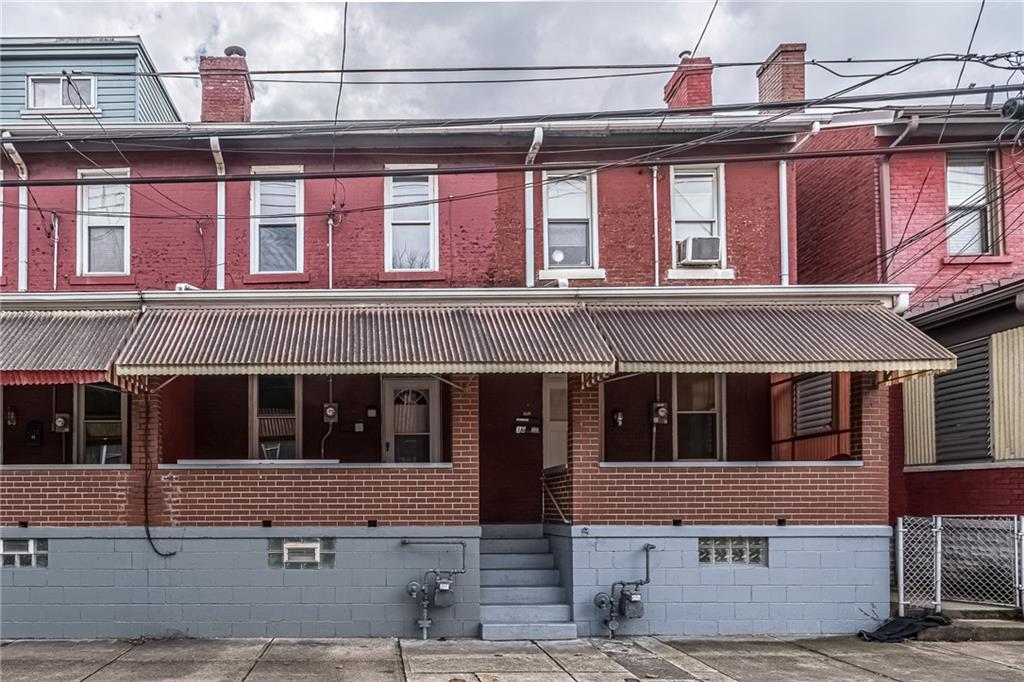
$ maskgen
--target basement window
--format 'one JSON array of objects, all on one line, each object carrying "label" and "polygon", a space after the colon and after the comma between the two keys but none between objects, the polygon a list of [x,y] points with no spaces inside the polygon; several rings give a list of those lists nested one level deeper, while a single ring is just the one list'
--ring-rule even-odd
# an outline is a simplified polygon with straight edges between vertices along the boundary
[{"label": "basement window", "polygon": [[273,568],[296,569],[308,569],[331,568],[335,567],[335,540],[331,538],[270,538],[268,542],[268,567]]},{"label": "basement window", "polygon": [[761,537],[703,537],[699,539],[698,548],[699,564],[710,564],[755,565],[767,566],[767,538]]},{"label": "basement window", "polygon": [[0,563],[4,567],[16,567],[20,568],[43,567],[48,567],[48,541],[44,539],[2,539],[0,543]]}]

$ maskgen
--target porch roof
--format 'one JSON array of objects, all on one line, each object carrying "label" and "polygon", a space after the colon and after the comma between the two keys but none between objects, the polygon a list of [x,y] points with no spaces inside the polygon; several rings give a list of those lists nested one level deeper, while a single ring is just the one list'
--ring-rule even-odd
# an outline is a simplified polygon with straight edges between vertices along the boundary
[{"label": "porch roof", "polygon": [[756,304],[593,306],[588,308],[618,361],[619,372],[838,372],[861,371],[942,371],[956,368],[956,356],[882,305],[858,303],[800,304]]},{"label": "porch roof", "polygon": [[606,373],[614,371],[615,361],[594,323],[581,306],[567,305],[489,305],[402,305],[148,308],[117,362],[120,375],[239,374],[513,373],[568,372]]},{"label": "porch roof", "polygon": [[0,311],[0,385],[14,385],[97,382],[112,379],[110,372],[113,360],[129,333],[138,315],[138,310],[80,310],[14,311]]}]

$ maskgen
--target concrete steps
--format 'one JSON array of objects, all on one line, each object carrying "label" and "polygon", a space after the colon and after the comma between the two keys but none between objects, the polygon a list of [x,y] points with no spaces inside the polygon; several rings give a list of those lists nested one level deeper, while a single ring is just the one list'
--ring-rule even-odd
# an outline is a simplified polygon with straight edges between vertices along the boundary
[{"label": "concrete steps", "polygon": [[1024,641],[1024,622],[1004,619],[996,618],[995,619],[955,620],[951,625],[931,628],[920,632],[916,638],[920,641],[955,642],[976,641]]},{"label": "concrete steps", "polygon": [[481,608],[481,637],[486,640],[544,640],[577,638],[577,631],[561,580],[560,572],[555,566],[554,556],[539,524],[483,526],[480,544]]}]

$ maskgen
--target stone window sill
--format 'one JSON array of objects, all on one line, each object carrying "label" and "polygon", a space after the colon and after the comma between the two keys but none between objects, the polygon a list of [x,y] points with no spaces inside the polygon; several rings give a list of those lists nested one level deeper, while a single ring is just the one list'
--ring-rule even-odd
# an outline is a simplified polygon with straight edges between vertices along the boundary
[{"label": "stone window sill", "polygon": [[242,277],[243,284],[271,284],[294,283],[308,283],[310,279],[309,273],[251,273]]},{"label": "stone window sill", "polygon": [[625,462],[605,461],[600,463],[600,468],[797,468],[808,467],[812,468],[849,467],[863,467],[863,460],[809,461],[728,461],[694,460],[692,461]]},{"label": "stone window sill", "polygon": [[447,276],[443,273],[439,271],[381,271],[378,275],[378,281],[383,282],[404,282],[427,281],[443,281],[447,280]]},{"label": "stone window sill", "polygon": [[231,459],[213,460],[178,459],[177,463],[162,463],[158,465],[158,469],[230,469],[249,468],[272,469],[311,468],[359,469],[452,469],[452,463],[342,463],[338,460],[279,460]]},{"label": "stone window sill", "polygon": [[131,469],[131,464],[0,464],[0,472],[5,471],[37,470],[56,471],[66,471],[71,472],[83,470],[105,470],[122,471]]},{"label": "stone window sill", "polygon": [[1013,459],[1011,460],[987,461],[981,461],[937,464],[915,465],[908,465],[903,468],[903,473],[919,473],[932,472],[955,471],[984,470],[991,469],[1024,468],[1024,459]]},{"label": "stone window sill", "polygon": [[68,280],[69,284],[78,286],[117,285],[135,286],[136,282],[136,275],[128,275],[87,275],[71,276]]},{"label": "stone window sill", "polygon": [[669,269],[666,278],[669,280],[701,280],[716,279],[731,280],[735,279],[735,273],[734,269],[728,268],[724,269],[720,268],[691,268],[677,268]]},{"label": "stone window sill", "polygon": [[996,255],[966,256],[963,255],[959,256],[947,256],[943,258],[943,265],[966,265],[1005,264],[1012,264],[1014,261],[1013,257],[1008,255]]},{"label": "stone window sill", "polygon": [[545,280],[555,280],[559,279],[576,280],[601,280],[606,279],[606,271],[601,268],[590,269],[586,268],[575,269],[569,268],[564,268],[560,269],[542,269],[538,274],[538,279]]}]

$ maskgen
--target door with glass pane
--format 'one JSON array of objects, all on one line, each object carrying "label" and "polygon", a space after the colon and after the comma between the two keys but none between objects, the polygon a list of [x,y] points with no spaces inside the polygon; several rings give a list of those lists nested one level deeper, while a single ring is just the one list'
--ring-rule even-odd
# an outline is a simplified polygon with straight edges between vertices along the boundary
[{"label": "door with glass pane", "polygon": [[713,374],[676,374],[674,378],[674,416],[675,420],[673,436],[674,440],[675,456],[676,460],[699,459],[717,459],[724,450],[722,442],[723,434],[721,421],[723,392],[721,379]]},{"label": "door with glass pane", "polygon": [[441,431],[440,414],[440,383],[433,379],[384,379],[383,384],[384,460],[388,462],[405,463],[422,463],[439,462],[441,457],[440,436]]},{"label": "door with glass pane", "polygon": [[78,405],[79,430],[80,436],[78,442],[78,464],[127,464],[125,448],[126,436],[126,421],[124,417],[126,412],[127,398],[120,390],[108,383],[83,385],[79,386]]},{"label": "door with glass pane", "polygon": [[557,466],[563,466],[567,464],[568,443],[568,421],[567,377],[563,375],[543,375],[543,465],[545,469]]},{"label": "door with glass pane", "polygon": [[296,418],[301,412],[301,377],[289,375],[260,375],[250,377],[251,423],[251,456],[257,459],[301,459],[301,422]]}]

